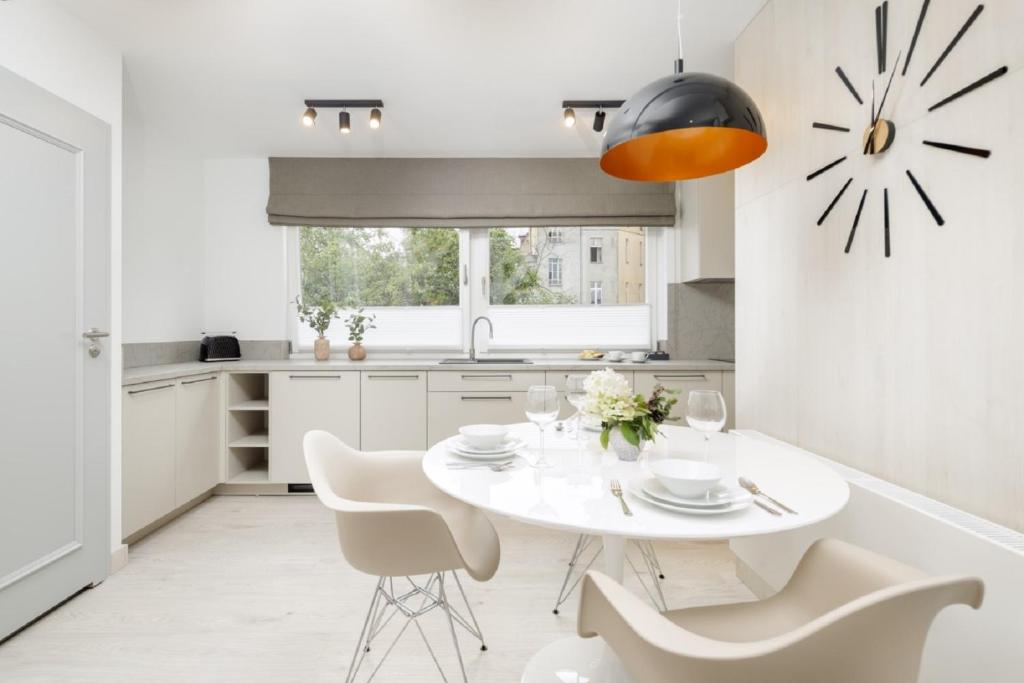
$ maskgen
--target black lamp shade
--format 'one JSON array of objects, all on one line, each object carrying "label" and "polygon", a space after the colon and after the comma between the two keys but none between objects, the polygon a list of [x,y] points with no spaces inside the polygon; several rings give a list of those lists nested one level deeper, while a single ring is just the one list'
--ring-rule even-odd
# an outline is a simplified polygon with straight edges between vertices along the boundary
[{"label": "black lamp shade", "polygon": [[677,73],[652,82],[627,100],[610,125],[604,142],[600,166],[607,174],[624,179],[661,182],[705,177],[735,169],[760,157],[767,148],[766,128],[756,105],[747,93],[727,79],[705,73]]},{"label": "black lamp shade", "polygon": [[339,112],[339,129],[341,133],[346,134],[350,133],[351,130],[350,115],[347,111]]}]

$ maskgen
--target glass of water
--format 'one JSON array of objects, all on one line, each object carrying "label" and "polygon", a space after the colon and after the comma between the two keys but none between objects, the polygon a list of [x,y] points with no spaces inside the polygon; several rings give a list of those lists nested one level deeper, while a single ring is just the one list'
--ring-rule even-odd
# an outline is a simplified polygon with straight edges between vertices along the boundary
[{"label": "glass of water", "polygon": [[704,434],[705,460],[709,460],[710,438],[711,434],[721,431],[726,421],[726,407],[724,399],[720,392],[713,390],[692,390],[689,394],[687,403],[686,418],[688,425],[692,428]]},{"label": "glass of water", "polygon": [[539,385],[528,387],[525,410],[527,419],[538,426],[540,435],[540,454],[538,458],[532,465],[536,468],[545,468],[553,466],[545,457],[544,438],[546,426],[554,422],[558,418],[559,406],[557,392],[554,386]]}]

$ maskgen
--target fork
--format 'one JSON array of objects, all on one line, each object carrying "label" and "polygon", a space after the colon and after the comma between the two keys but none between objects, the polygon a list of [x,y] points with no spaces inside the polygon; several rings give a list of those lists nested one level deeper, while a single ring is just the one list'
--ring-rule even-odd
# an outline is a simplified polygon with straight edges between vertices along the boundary
[{"label": "fork", "polygon": [[446,466],[450,469],[459,470],[484,469],[489,469],[495,472],[500,472],[505,471],[514,467],[514,463],[512,462],[497,464],[499,463],[474,464],[450,463]]},{"label": "fork", "polygon": [[619,499],[624,515],[629,516],[633,516],[633,514],[625,500],[619,480],[615,479],[611,479],[610,486],[612,494]]}]

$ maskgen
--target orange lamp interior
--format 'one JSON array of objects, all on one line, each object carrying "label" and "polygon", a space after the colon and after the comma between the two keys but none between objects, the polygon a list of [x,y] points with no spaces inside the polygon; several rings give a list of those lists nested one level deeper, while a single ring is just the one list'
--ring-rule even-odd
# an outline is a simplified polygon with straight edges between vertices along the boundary
[{"label": "orange lamp interior", "polygon": [[637,137],[614,146],[601,157],[600,167],[610,175],[624,179],[659,182],[692,179],[713,175],[737,168],[759,158],[767,150],[767,140],[762,136],[743,129],[723,127],[695,127],[669,130]]}]

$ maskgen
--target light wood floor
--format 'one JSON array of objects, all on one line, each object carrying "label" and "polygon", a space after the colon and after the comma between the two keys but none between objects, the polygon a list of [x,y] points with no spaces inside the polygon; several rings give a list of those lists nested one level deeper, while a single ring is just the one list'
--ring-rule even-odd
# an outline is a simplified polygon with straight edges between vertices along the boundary
[{"label": "light wood floor", "polygon": [[[338,552],[332,517],[312,496],[276,497],[215,497],[132,547],[128,565],[97,588],[85,592],[0,647],[0,681],[21,682],[46,681],[342,681],[376,580],[348,568]],[[463,579],[491,650],[482,654],[464,632],[459,634],[471,682],[516,682],[529,657],[544,645],[575,631],[575,595],[556,617],[551,611],[574,539],[566,535],[499,520],[503,562],[495,579],[483,585]],[[735,576],[732,554],[721,544],[658,544],[658,550],[667,578],[663,583],[670,608],[753,598]],[[414,629],[409,628],[377,676],[378,681],[437,681],[441,679]],[[424,629],[450,674],[454,660],[446,623],[439,612],[425,616]],[[387,631],[371,655],[383,653]]]}]

